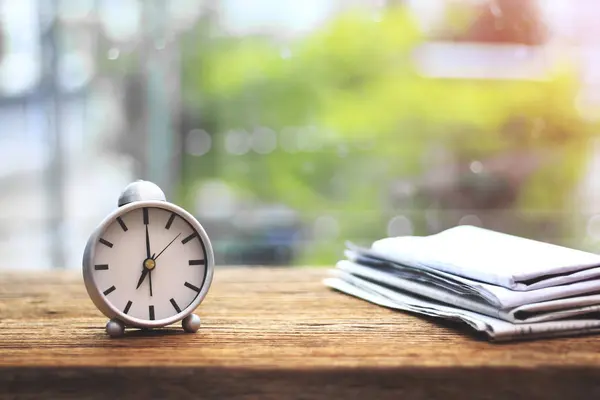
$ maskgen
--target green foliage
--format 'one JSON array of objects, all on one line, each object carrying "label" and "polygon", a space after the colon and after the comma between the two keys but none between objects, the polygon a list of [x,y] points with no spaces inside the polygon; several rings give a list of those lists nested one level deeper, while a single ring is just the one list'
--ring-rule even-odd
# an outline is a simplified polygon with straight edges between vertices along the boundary
[{"label": "green foliage", "polygon": [[[385,234],[386,221],[394,210],[388,206],[388,187],[397,179],[418,180],[433,161],[423,157],[432,146],[441,144],[462,160],[477,160],[498,154],[521,150],[548,153],[552,162],[546,163],[522,189],[517,206],[521,209],[541,208],[562,209],[568,204],[568,195],[580,176],[586,157],[586,144],[591,130],[580,118],[574,105],[578,85],[568,69],[557,69],[535,81],[454,80],[432,79],[421,76],[413,65],[412,53],[424,40],[411,16],[402,8],[387,9],[377,20],[367,13],[353,12],[343,14],[309,36],[284,46],[268,38],[206,38],[206,31],[192,38],[186,48],[189,58],[184,64],[184,93],[189,105],[201,115],[203,128],[215,134],[214,142],[219,144],[211,159],[195,158],[186,161],[186,175],[192,181],[218,176],[234,186],[240,195],[262,201],[283,203],[299,211],[309,224],[317,216],[326,214],[340,216],[340,239],[322,244],[297,262],[331,263],[338,257],[345,239],[374,239]],[[268,127],[276,132],[280,141],[297,134],[297,149],[289,152],[280,147],[266,155],[251,153],[241,156],[230,156],[222,150],[222,135],[229,130],[244,129],[252,132],[259,127]],[[423,204],[411,204],[414,209],[424,208]]]}]

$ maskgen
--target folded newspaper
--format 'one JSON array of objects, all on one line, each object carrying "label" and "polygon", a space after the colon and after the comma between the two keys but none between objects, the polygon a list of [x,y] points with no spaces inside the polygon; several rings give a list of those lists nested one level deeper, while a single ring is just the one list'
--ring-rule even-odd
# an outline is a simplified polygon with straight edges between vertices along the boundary
[{"label": "folded newspaper", "polygon": [[470,226],[459,226],[434,235],[420,237],[414,236],[387,238],[375,242],[367,249],[348,244],[345,253],[346,259],[338,262],[332,276],[324,281],[327,286],[382,306],[438,317],[463,321],[478,331],[486,333],[492,341],[502,341],[572,335],[600,331],[600,255],[581,251]]}]

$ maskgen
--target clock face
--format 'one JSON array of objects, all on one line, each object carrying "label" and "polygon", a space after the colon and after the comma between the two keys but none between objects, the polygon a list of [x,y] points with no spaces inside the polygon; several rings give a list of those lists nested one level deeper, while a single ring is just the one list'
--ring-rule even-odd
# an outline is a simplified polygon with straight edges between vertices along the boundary
[{"label": "clock face", "polygon": [[105,301],[126,316],[153,323],[177,316],[195,300],[206,282],[208,257],[202,237],[181,215],[166,209],[155,207],[135,208],[120,215],[101,232],[95,245],[94,254],[91,266],[94,282]]}]

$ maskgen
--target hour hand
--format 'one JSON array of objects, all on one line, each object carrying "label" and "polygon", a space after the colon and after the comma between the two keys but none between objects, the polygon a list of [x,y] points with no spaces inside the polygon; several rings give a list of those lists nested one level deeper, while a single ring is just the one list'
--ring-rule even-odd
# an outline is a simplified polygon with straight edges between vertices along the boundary
[{"label": "hour hand", "polygon": [[140,286],[143,282],[145,278],[148,274],[150,270],[149,270],[145,268],[144,269],[137,284],[136,289],[140,287]]}]

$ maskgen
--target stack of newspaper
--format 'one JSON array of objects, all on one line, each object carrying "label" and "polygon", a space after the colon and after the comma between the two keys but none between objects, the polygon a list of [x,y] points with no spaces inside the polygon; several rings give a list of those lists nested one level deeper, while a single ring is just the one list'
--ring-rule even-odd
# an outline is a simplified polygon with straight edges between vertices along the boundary
[{"label": "stack of newspaper", "polygon": [[434,235],[422,236],[391,237],[374,242],[370,248],[361,248],[348,243],[345,253],[346,259],[339,261],[332,273],[324,282],[327,286],[382,306],[437,317],[462,321],[478,331],[484,332],[492,341],[503,341],[600,332],[600,255],[593,254],[471,226],[459,226]]}]

